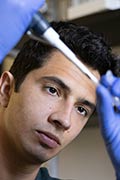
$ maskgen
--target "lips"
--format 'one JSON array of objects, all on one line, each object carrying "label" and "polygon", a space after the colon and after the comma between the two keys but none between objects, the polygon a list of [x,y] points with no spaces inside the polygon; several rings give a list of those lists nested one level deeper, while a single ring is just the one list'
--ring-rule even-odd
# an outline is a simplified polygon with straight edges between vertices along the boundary
[{"label": "lips", "polygon": [[48,132],[46,132],[38,131],[37,129],[36,133],[37,131],[37,135],[39,139],[40,144],[42,144],[48,147],[49,148],[55,148],[61,144],[59,138],[56,136]]}]

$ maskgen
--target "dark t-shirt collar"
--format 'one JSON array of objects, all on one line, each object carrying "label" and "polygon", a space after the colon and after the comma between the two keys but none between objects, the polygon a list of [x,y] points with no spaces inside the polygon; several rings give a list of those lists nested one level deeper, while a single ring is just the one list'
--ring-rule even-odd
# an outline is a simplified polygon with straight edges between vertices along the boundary
[{"label": "dark t-shirt collar", "polygon": [[41,168],[40,169],[37,176],[35,180],[59,180],[61,179],[54,178],[49,175],[47,168],[43,168],[45,167]]}]

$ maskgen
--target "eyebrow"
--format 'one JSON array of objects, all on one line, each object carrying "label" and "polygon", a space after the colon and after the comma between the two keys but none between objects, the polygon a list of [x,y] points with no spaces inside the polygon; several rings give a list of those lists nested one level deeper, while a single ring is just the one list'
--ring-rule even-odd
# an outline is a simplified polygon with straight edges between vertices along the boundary
[{"label": "eyebrow", "polygon": [[70,89],[63,81],[56,77],[52,76],[45,76],[40,79],[45,80],[47,80],[53,82],[57,84],[62,88],[69,92],[72,91]]},{"label": "eyebrow", "polygon": [[[68,92],[69,94],[71,91],[71,89],[60,79],[54,76],[45,76],[40,79],[45,80],[53,82],[57,84],[62,88]],[[94,110],[96,107],[97,106],[93,103],[85,99],[81,98],[79,98],[78,101],[83,104],[87,106],[91,109]]]},{"label": "eyebrow", "polygon": [[79,102],[89,107],[90,109],[95,110],[96,106],[95,104],[90,102],[90,101],[83,99],[79,99]]}]

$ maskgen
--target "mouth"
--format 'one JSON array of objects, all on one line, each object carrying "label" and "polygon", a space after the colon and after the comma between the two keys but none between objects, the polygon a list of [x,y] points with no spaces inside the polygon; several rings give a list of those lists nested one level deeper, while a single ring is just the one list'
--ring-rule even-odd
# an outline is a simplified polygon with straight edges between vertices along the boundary
[{"label": "mouth", "polygon": [[48,147],[49,148],[53,148],[51,149],[56,148],[60,145],[61,145],[60,141],[58,137],[48,132],[44,132],[37,130],[36,132],[39,139],[40,144],[44,144],[43,145]]}]

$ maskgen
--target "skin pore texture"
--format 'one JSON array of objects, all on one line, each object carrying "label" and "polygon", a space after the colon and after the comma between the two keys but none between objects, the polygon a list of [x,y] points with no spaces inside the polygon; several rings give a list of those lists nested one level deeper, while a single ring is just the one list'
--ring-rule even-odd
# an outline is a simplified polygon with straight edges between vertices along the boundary
[{"label": "skin pore texture", "polygon": [[[0,179],[3,177],[7,180],[18,180],[22,178],[24,180],[31,180],[35,178],[41,164],[53,157],[72,141],[80,132],[83,128],[93,112],[96,105],[96,88],[94,83],[89,79],[74,65],[63,55],[59,52],[55,51],[45,65],[41,68],[36,69],[28,73],[21,85],[18,92],[14,92],[14,78],[10,72],[6,72],[1,76],[0,85],[0,117],[1,115],[0,124],[0,159],[2,166],[0,165],[1,172]],[[97,70],[89,69],[100,80],[100,76]]]}]

